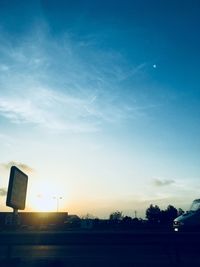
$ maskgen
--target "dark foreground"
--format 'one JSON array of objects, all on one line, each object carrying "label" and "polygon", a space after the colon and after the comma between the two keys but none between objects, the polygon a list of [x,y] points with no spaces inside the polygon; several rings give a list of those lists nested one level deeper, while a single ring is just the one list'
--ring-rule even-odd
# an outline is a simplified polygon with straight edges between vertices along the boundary
[{"label": "dark foreground", "polygon": [[23,233],[17,232],[15,233],[0,233],[0,266],[28,267],[53,266],[61,267],[62,266],[115,266],[129,266],[133,267],[160,266],[164,267],[167,266],[200,266],[200,233],[175,233],[169,232],[157,233],[149,232],[145,233],[101,232],[47,232]]}]

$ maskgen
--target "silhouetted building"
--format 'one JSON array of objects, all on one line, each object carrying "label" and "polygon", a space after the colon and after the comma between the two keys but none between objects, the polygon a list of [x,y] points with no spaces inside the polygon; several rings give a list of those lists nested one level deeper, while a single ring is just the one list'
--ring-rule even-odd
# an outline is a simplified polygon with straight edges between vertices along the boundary
[{"label": "silhouetted building", "polygon": [[[75,215],[68,215],[68,212],[19,212],[18,215],[18,224],[22,227],[39,227],[52,226],[56,226],[58,227],[64,225],[65,222],[68,221],[71,216],[77,216]],[[8,226],[12,224],[12,212],[0,212],[0,227]]]}]

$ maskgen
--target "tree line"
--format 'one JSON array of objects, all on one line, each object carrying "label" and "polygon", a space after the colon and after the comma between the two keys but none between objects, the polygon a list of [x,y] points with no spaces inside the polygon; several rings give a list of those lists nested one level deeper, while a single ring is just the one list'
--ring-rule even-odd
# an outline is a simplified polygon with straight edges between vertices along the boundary
[{"label": "tree line", "polygon": [[144,229],[150,227],[150,228],[154,227],[157,229],[161,227],[162,228],[172,228],[173,222],[174,219],[180,215],[184,213],[184,211],[180,208],[178,209],[171,205],[168,205],[166,209],[162,209],[157,205],[150,204],[150,206],[146,209],[145,214],[145,219],[139,218],[137,217],[137,213],[135,210],[135,215],[134,217],[128,216],[124,216],[122,211],[116,210],[118,211],[115,211],[110,214],[108,219],[104,220],[96,218],[88,213],[87,215],[82,217],[82,222],[87,222],[91,223],[92,222],[94,228],[99,229],[135,229]]},{"label": "tree line", "polygon": [[[174,219],[179,216],[183,214],[184,212],[185,211],[180,208],[178,208],[178,209],[171,205],[168,205],[166,209],[163,210],[162,211],[158,205],[149,204],[151,205],[146,209],[145,214],[145,219],[151,223],[155,224],[160,223],[164,223],[162,224],[173,222]],[[128,216],[124,216],[122,211],[117,210],[117,211],[112,212],[109,216],[109,220],[112,221],[121,221],[125,220],[126,221],[135,219],[140,220],[145,220],[136,216],[137,213],[135,211],[135,217]],[[82,219],[86,219],[97,220],[98,218],[90,214],[86,214],[85,216],[82,216]]]},{"label": "tree line", "polygon": [[97,229],[117,229],[121,230],[142,229],[158,229],[160,228],[171,229],[173,224],[173,220],[180,215],[181,215],[185,212],[180,208],[178,209],[171,205],[168,205],[166,209],[162,209],[157,205],[150,204],[150,206],[146,209],[145,214],[145,218],[137,218],[137,213],[135,210],[135,216],[131,217],[132,216],[124,216],[122,211],[117,210],[113,212],[109,215],[108,219],[100,219],[90,214],[85,215],[80,218],[78,217],[74,220],[65,225],[66,227],[77,228],[81,227],[86,228]]},{"label": "tree line", "polygon": [[158,205],[153,205],[151,204],[146,210],[146,218],[150,223],[155,224],[159,224],[157,223],[164,224],[168,224],[172,223],[175,218],[183,214],[184,212],[181,208],[177,209],[174,206],[170,205],[169,204],[165,210],[161,210]]},{"label": "tree line", "polygon": [[[162,211],[158,205],[149,204],[151,205],[146,209],[145,214],[145,218],[148,223],[153,224],[164,224],[162,225],[172,224],[173,220],[177,217],[183,214],[185,212],[180,208],[178,208],[178,209],[171,205],[168,205],[166,209],[163,210]],[[109,220],[112,221],[129,221],[134,220],[144,221],[143,219],[135,217],[136,218],[133,218],[129,216],[123,216],[123,213],[120,211],[116,211],[112,213],[111,213],[109,217]]]}]

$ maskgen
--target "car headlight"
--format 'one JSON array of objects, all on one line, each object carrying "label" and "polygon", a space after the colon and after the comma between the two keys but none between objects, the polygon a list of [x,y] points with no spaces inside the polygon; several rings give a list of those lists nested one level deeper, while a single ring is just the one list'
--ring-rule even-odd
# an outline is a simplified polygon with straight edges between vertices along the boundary
[{"label": "car headlight", "polygon": [[174,221],[174,226],[180,226],[184,225],[184,222],[180,221]]}]

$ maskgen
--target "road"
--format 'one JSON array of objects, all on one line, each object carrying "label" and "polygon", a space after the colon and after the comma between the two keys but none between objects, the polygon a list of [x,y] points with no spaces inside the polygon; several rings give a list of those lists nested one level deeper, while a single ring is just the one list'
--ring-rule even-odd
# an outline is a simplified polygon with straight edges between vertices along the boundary
[{"label": "road", "polygon": [[121,266],[142,267],[151,266],[155,267],[192,266],[200,266],[200,255],[199,251],[200,243],[200,233],[171,233],[167,232],[160,233],[153,232],[141,233],[113,232],[30,232],[28,233],[20,232],[14,233],[0,233],[0,266],[28,267],[53,266],[77,266],[81,267],[88,266]]}]

